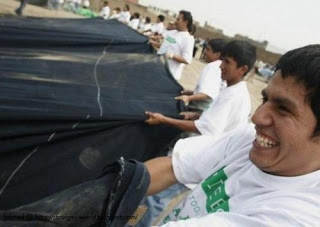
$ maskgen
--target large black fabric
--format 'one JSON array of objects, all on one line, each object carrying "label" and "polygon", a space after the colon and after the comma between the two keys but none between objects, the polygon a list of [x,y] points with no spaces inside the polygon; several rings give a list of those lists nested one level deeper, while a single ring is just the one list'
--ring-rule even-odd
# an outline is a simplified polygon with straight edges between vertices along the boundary
[{"label": "large black fabric", "polygon": [[47,18],[43,19],[35,18],[24,18],[18,17],[16,18],[1,18],[0,23],[0,29],[1,33],[0,40],[0,45],[6,47],[10,45],[15,47],[20,46],[67,46],[103,45],[128,44],[147,44],[148,38],[137,33],[136,31],[116,20],[104,20],[100,18],[94,19],[53,19]]},{"label": "large black fabric", "polygon": [[124,226],[128,220],[138,218],[133,214],[147,191],[150,181],[150,176],[144,164],[133,160],[128,161],[120,160],[107,166],[102,174],[99,178],[67,189],[36,202],[19,207],[15,209],[4,211],[0,211],[0,225],[7,226],[97,226],[120,227]]},{"label": "large black fabric", "polygon": [[[126,159],[134,159],[144,161],[162,154],[166,146],[180,131],[166,126],[149,126],[144,123],[146,110],[160,112],[178,119],[180,111],[184,110],[183,104],[174,100],[182,88],[173,78],[166,66],[164,59],[147,51],[149,47],[145,37],[124,25],[114,21],[108,22],[100,20],[66,19],[35,19],[24,18],[14,19],[0,18],[0,26],[0,125],[0,209],[9,209],[33,202],[74,186],[94,179],[100,174],[103,167],[122,156]],[[107,24],[109,29],[101,29]]]}]

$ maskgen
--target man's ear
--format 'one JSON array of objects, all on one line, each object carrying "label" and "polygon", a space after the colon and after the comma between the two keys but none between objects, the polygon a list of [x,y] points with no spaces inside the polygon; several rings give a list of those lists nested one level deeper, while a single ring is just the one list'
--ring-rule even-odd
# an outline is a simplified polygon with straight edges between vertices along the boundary
[{"label": "man's ear", "polygon": [[221,59],[222,55],[221,57],[221,52],[216,52],[218,60],[219,59]]},{"label": "man's ear", "polygon": [[250,68],[246,65],[242,65],[244,66],[239,67],[240,72],[242,73],[243,77],[248,73],[249,69]]}]

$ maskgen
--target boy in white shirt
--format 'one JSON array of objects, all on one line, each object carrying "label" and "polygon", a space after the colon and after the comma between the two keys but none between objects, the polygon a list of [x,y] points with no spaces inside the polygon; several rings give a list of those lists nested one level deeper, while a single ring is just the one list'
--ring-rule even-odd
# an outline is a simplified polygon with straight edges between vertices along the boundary
[{"label": "boy in white shirt", "polygon": [[221,64],[222,52],[227,42],[222,39],[211,39],[205,51],[205,61],[208,63],[203,70],[199,78],[194,92],[185,90],[181,92],[183,94],[175,98],[175,99],[184,101],[188,106],[188,111],[192,111],[201,112],[208,108],[211,102],[216,99],[222,89],[226,88],[226,83],[221,78],[221,71],[220,66]]},{"label": "boy in white shirt", "polygon": [[199,133],[203,135],[213,134],[213,135],[217,136],[223,132],[227,132],[243,124],[247,124],[249,115],[251,110],[250,96],[246,84],[243,79],[246,74],[253,66],[256,59],[256,48],[246,41],[233,40],[227,44],[223,51],[223,58],[221,66],[222,77],[227,83],[227,88],[223,89],[218,97],[211,103],[210,107],[199,116],[200,114],[196,112],[192,113],[183,113],[185,120],[171,118],[158,113],[146,112],[148,118],[145,122],[151,125],[166,124],[188,132]]},{"label": "boy in white shirt", "polygon": [[104,1],[103,6],[103,7],[100,12],[100,16],[104,19],[108,19],[110,15],[110,9],[108,5],[109,5],[108,1]]}]

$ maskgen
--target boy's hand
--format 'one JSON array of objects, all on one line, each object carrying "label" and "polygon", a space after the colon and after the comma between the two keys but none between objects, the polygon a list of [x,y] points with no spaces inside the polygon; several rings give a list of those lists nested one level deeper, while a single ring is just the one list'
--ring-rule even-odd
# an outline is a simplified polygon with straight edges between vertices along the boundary
[{"label": "boy's hand", "polygon": [[181,93],[181,95],[193,95],[194,92],[189,90],[182,90]]},{"label": "boy's hand", "polygon": [[195,120],[199,119],[200,115],[200,113],[196,112],[181,112],[180,115],[184,117],[184,120]]},{"label": "boy's hand", "polygon": [[159,113],[155,113],[146,111],[145,113],[148,117],[148,118],[145,122],[150,125],[157,125],[163,123],[162,120],[163,120],[165,116]]},{"label": "boy's hand", "polygon": [[190,97],[186,95],[183,95],[175,97],[176,100],[181,100],[186,104],[188,104],[190,100],[189,98]]}]

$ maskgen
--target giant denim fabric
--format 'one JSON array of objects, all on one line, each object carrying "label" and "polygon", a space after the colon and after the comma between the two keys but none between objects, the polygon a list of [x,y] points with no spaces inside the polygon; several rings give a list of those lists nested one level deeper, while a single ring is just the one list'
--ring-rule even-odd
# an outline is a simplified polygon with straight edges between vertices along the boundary
[{"label": "giant denim fabric", "polygon": [[100,175],[102,168],[123,156],[127,160],[134,159],[142,162],[164,154],[167,144],[181,131],[165,125],[151,126],[145,124],[145,111],[160,112],[168,116],[178,118],[180,112],[185,110],[182,100],[178,102],[172,98],[179,95],[182,88],[174,79],[164,64],[164,59],[150,52],[148,39],[127,26],[117,21],[78,19],[1,18],[0,23],[0,149],[0,210],[8,210],[36,202],[62,191],[95,179]]},{"label": "giant denim fabric", "polygon": [[146,192],[150,182],[149,174],[143,163],[135,161],[125,161],[122,159],[106,167],[101,177],[95,180],[78,185],[33,203],[10,210],[6,211],[0,211],[0,226],[95,226],[112,226],[110,227],[124,226],[128,219],[127,217],[132,216]]}]

